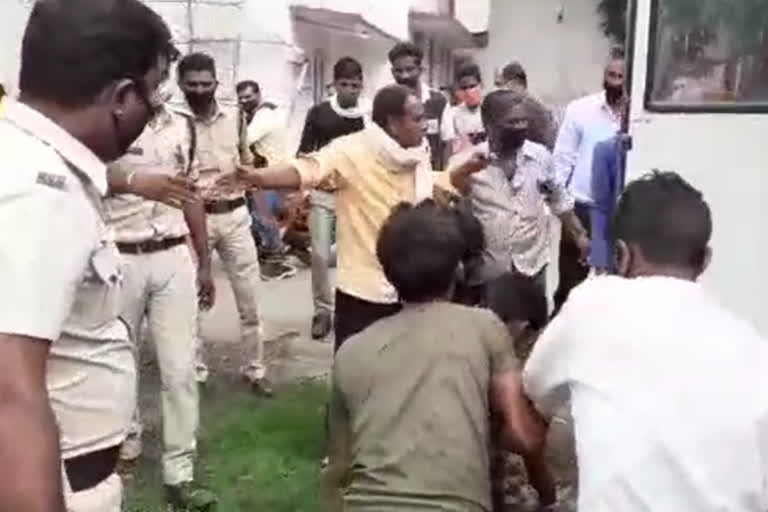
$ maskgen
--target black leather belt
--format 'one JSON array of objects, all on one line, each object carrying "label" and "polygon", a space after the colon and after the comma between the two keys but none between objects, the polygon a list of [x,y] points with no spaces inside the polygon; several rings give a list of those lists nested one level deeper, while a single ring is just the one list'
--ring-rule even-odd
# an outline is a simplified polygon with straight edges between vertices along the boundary
[{"label": "black leather belt", "polygon": [[170,238],[159,240],[150,240],[142,242],[130,243],[119,242],[116,244],[119,252],[127,254],[141,254],[159,252],[172,248],[185,243],[186,239],[185,237],[179,237],[175,238]]},{"label": "black leather belt", "polygon": [[74,493],[84,491],[97,486],[115,472],[119,456],[120,446],[116,446],[85,454],[69,459],[64,460],[64,465],[70,487]]},{"label": "black leather belt", "polygon": [[245,199],[241,197],[236,199],[224,200],[206,201],[204,206],[206,213],[217,214],[229,213],[246,204]]}]

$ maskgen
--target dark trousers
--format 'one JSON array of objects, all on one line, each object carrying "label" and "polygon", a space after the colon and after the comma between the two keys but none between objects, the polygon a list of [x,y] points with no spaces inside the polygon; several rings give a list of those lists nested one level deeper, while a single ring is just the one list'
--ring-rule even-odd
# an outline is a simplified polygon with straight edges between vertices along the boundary
[{"label": "dark trousers", "polygon": [[400,311],[402,306],[398,303],[391,304],[373,303],[348,294],[337,289],[335,296],[335,315],[334,319],[335,329],[335,335],[334,354],[348,338],[362,331],[377,321],[390,316]]},{"label": "dark trousers", "polygon": [[[573,242],[568,234],[563,227],[559,249],[559,260],[558,264],[559,272],[559,284],[554,296],[554,307],[553,316],[555,316],[566,301],[571,290],[576,286],[586,279],[589,273],[589,267],[581,262],[581,252],[578,246]],[[575,212],[581,223],[588,233],[590,232],[590,223],[589,206],[584,203],[575,203]]]}]

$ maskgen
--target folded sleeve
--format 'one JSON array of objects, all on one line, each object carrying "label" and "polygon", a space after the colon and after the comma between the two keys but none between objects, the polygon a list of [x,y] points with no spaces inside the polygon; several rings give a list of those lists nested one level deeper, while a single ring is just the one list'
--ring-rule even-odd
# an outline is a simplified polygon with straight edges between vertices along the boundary
[{"label": "folded sleeve", "polygon": [[[0,192],[0,232],[4,241],[0,246],[0,282],[2,286],[0,297],[0,332],[49,340],[57,339],[74,302],[76,291],[82,279],[93,248],[89,243],[93,238],[77,198],[66,190],[58,190],[42,185],[32,185],[16,191],[7,189]],[[73,177],[67,176],[68,186],[79,186],[72,183]]]}]

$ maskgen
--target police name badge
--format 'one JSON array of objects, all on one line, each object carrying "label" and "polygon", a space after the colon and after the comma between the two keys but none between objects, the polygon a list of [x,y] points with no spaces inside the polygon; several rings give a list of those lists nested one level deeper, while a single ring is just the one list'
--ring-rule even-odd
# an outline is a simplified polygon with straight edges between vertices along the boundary
[{"label": "police name badge", "polygon": [[66,186],[66,177],[63,175],[54,174],[43,172],[39,172],[37,176],[36,182],[41,185],[42,185],[59,190],[64,190]]}]

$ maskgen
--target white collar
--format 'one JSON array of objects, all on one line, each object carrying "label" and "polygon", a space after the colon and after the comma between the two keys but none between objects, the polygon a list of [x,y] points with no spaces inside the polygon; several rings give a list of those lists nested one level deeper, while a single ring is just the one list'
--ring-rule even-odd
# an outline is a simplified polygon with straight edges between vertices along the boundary
[{"label": "white collar", "polygon": [[28,133],[49,145],[71,164],[88,177],[101,196],[107,195],[107,188],[106,165],[91,150],[56,123],[37,110],[21,102],[6,97],[3,101],[4,114],[9,121]]}]

